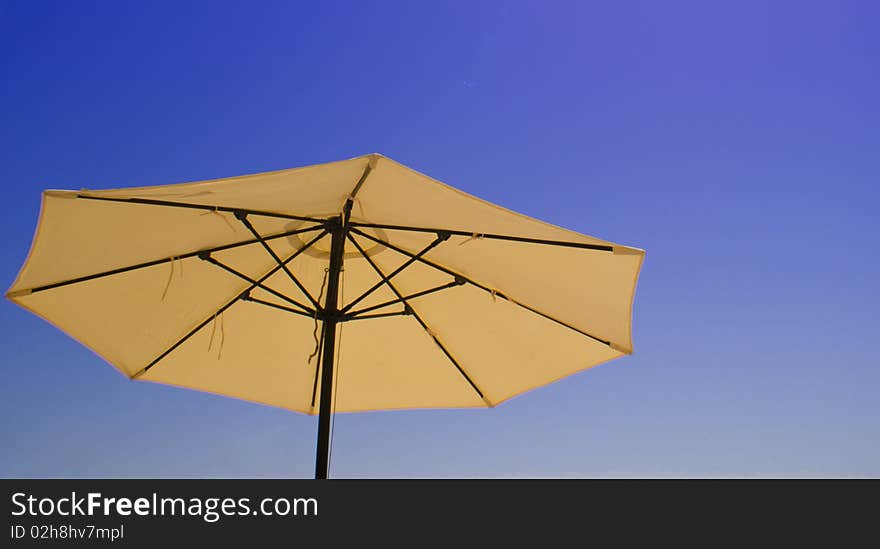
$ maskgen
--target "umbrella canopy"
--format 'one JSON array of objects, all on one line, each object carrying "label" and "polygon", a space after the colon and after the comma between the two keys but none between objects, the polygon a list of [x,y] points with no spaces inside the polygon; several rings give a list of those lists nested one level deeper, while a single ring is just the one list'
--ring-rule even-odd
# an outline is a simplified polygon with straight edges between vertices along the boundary
[{"label": "umbrella canopy", "polygon": [[72,336],[130,378],[207,391],[314,415],[323,405],[345,412],[385,409],[491,407],[521,393],[632,352],[630,311],[644,251],[558,228],[474,197],[376,154],[337,162],[246,176],[173,185],[93,191],[44,191],[38,226],[30,253],[7,297]]}]

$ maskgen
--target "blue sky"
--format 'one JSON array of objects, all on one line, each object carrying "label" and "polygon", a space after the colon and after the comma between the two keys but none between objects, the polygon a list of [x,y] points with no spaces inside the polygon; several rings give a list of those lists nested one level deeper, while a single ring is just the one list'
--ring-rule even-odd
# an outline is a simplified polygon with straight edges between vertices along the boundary
[{"label": "blue sky", "polygon": [[[337,417],[331,475],[338,477],[803,477],[880,477],[880,355],[877,344],[880,141],[880,34],[875,32],[880,10],[874,2],[261,2],[44,2],[0,1],[0,183],[3,187],[0,280],[8,288],[27,254],[43,188],[97,188],[160,184],[273,170],[379,152],[482,198],[571,229],[648,250],[633,309],[635,354],[516,398],[493,410],[378,412]],[[53,327],[4,300],[0,307],[0,441],[0,477],[310,477],[314,466],[316,419],[262,406],[154,384],[133,383]]]}]

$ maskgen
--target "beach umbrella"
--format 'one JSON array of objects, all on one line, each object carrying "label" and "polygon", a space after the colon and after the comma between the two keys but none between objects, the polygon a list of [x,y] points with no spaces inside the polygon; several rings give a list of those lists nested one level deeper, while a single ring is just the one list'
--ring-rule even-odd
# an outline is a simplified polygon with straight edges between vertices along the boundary
[{"label": "beach umbrella", "polygon": [[[631,325],[633,295],[645,252],[540,222],[464,193],[380,155],[372,154],[347,160],[280,171],[190,183],[106,190],[45,191],[32,248],[7,297],[82,343],[129,378],[210,392],[319,416],[316,478],[327,478],[332,413],[391,409],[492,407],[526,391],[632,352]],[[534,193],[552,192],[536,185]]]}]

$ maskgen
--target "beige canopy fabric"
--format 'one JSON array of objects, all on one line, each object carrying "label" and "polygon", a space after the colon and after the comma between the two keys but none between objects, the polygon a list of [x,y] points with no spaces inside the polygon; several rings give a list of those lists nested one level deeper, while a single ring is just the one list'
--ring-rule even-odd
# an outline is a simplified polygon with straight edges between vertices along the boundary
[{"label": "beige canopy fabric", "polygon": [[162,186],[93,191],[46,191],[31,251],[7,297],[78,340],[130,378],[210,392],[311,414],[318,412],[321,323],[317,310],[324,304],[330,240],[323,220],[339,215],[351,198],[351,217],[338,298],[344,313],[336,331],[335,410],[342,412],[386,409],[492,407],[518,394],[632,352],[631,315],[634,292],[644,252],[556,227],[481,200],[376,154],[331,163],[232,178]]}]

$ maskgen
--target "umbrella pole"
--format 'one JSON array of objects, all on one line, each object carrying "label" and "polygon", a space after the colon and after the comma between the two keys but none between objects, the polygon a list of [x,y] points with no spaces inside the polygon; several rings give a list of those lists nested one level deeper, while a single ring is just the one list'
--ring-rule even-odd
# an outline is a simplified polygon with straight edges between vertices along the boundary
[{"label": "umbrella pole", "polygon": [[345,239],[345,229],[342,216],[328,220],[327,227],[332,237],[327,284],[327,293],[322,317],[325,324],[321,373],[321,382],[315,476],[316,480],[328,478],[333,386],[333,373],[337,319],[339,312],[337,303],[340,274],[342,267]]}]

